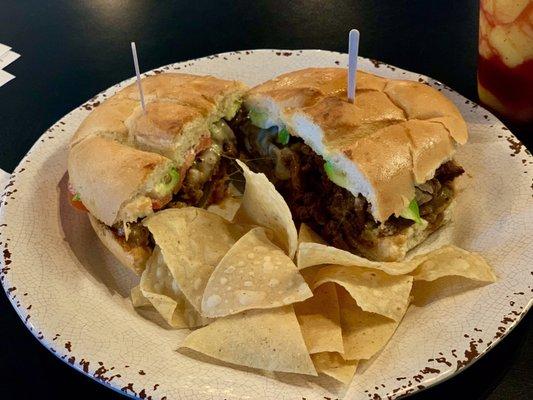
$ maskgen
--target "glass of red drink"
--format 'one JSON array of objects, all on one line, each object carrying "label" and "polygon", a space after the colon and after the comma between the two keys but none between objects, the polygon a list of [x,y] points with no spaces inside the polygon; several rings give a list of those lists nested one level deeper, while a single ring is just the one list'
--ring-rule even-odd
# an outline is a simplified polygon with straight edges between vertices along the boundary
[{"label": "glass of red drink", "polygon": [[478,71],[477,75],[478,83],[478,93],[481,102],[497,113],[513,122],[529,124],[533,123],[533,0],[480,0],[480,15]]}]

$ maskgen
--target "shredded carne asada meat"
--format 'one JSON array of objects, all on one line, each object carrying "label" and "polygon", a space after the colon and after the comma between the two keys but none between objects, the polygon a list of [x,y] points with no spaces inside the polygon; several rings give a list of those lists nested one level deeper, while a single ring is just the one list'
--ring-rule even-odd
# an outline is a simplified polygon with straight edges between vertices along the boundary
[{"label": "shredded carne asada meat", "polygon": [[[253,126],[241,111],[232,122],[232,128],[241,130],[238,139],[242,157],[253,170],[264,173],[286,200],[294,219],[298,224],[304,222],[335,247],[352,251],[361,245],[369,248],[373,247],[376,240],[381,237],[395,235],[415,223],[411,220],[393,216],[383,223],[376,222],[369,211],[369,204],[362,195],[356,197],[347,190],[333,183],[328,177],[324,169],[324,159],[316,153],[300,139],[292,137],[288,145],[283,146],[276,142],[278,127],[263,129]],[[437,169],[434,178],[416,187],[416,197],[421,217],[429,223],[428,229],[436,229],[442,221],[443,212],[454,198],[453,179],[465,171],[453,161],[448,161]]]},{"label": "shredded carne asada meat", "polygon": [[121,245],[127,249],[140,246],[146,248],[153,248],[154,244],[153,239],[148,229],[139,222],[128,223],[129,231],[128,237],[126,240],[124,229],[122,223],[117,223],[111,228]]}]

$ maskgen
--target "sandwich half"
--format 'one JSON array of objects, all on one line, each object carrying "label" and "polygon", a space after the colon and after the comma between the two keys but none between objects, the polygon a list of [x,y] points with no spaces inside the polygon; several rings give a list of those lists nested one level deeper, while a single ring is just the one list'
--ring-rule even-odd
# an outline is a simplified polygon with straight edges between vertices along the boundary
[{"label": "sandwich half", "polygon": [[155,245],[148,230],[142,223],[143,218],[163,208],[188,206],[207,207],[220,201],[225,197],[229,181],[230,162],[237,154],[236,139],[227,122],[233,118],[241,105],[241,100],[246,88],[244,84],[208,76],[169,73],[146,77],[142,81],[147,111],[142,110],[136,85],[131,85],[123,89],[94,109],[82,123],[72,139],[68,159],[69,186],[74,207],[88,211],[93,228],[106,247],[126,266],[140,275]]},{"label": "sandwich half", "polygon": [[339,68],[310,68],[281,75],[250,90],[246,95],[242,107],[230,124],[236,132],[242,159],[253,169],[266,174],[286,200],[297,223],[306,223],[331,244],[376,260],[394,261],[403,259],[408,251],[449,220],[456,192],[453,180],[465,171],[452,159],[457,147],[468,141],[466,123],[455,106],[438,91],[422,83],[387,79],[362,72],[357,72],[357,91],[354,104],[348,103],[346,90],[347,70]]}]

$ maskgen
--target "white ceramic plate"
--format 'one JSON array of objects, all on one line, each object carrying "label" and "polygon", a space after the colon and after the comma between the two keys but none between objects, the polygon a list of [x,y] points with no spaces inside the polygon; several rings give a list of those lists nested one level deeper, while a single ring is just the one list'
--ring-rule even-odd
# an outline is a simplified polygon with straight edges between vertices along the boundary
[{"label": "white ceramic plate", "polygon": [[[123,82],[105,91],[70,113],[44,133],[16,169],[6,188],[0,213],[0,247],[3,252],[1,280],[11,302],[28,328],[42,344],[67,363],[92,378],[126,394],[150,399],[318,399],[344,397],[353,399],[390,398],[417,391],[448,378],[467,366],[496,344],[525,314],[531,303],[533,238],[533,158],[514,136],[490,113],[434,80],[381,63],[361,58],[358,66],[363,70],[387,77],[423,81],[443,92],[459,107],[469,125],[470,141],[456,156],[469,174],[463,179],[465,188],[459,199],[455,222],[431,238],[419,252],[449,241],[467,249],[481,252],[493,266],[499,278],[497,283],[467,291],[468,286],[460,283],[446,290],[454,295],[434,300],[424,307],[411,307],[394,337],[380,354],[360,367],[350,387],[345,390],[325,378],[309,378],[288,374],[266,374],[187,357],[175,351],[187,332],[167,330],[141,317],[131,306],[128,293],[138,279],[120,267],[95,237],[85,215],[70,208],[66,186],[67,143],[80,123],[100,102],[131,81]],[[343,66],[347,64],[347,55],[324,51],[255,50],[222,54],[163,67],[150,73],[173,71],[215,75],[222,78],[239,79],[252,86],[287,71],[313,66]]]}]

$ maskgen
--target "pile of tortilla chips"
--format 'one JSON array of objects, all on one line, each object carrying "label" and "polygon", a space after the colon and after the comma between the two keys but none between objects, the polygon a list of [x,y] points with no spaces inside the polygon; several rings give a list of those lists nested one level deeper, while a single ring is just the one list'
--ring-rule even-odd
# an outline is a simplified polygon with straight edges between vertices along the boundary
[{"label": "pile of tortilla chips", "polygon": [[157,245],[138,286],[131,292],[134,306],[152,306],[171,327],[194,329],[180,346],[229,363],[265,370],[315,375],[322,373],[344,383],[350,383],[360,360],[369,359],[384,347],[394,333],[413,299],[413,284],[419,281],[432,282],[448,276],[457,276],[481,282],[492,282],[496,279],[489,266],[480,256],[452,246],[447,246],[404,262],[374,262],[324,244],[318,236],[304,225],[297,232],[287,204],[263,174],[255,174],[240,162],[246,181],[246,188],[240,207],[231,222],[214,213],[197,208],[167,209],[152,216],[143,222],[152,234]]}]

